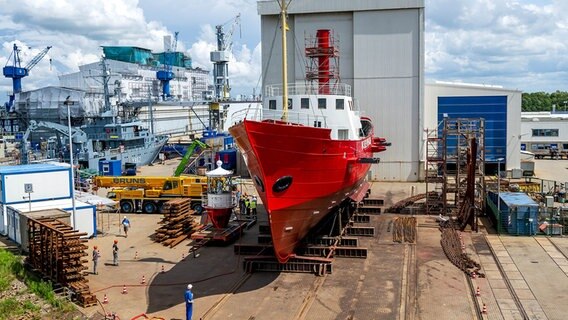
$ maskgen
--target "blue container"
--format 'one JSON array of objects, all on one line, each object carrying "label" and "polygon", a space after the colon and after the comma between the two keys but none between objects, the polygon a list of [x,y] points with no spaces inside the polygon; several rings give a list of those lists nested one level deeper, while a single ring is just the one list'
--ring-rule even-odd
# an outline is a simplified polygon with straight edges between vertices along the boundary
[{"label": "blue container", "polygon": [[118,176],[122,175],[122,167],[121,160],[102,160],[104,161],[99,161],[99,174],[105,176]]},{"label": "blue container", "polygon": [[[500,221],[502,229],[513,235],[536,235],[538,220],[537,221],[539,207],[537,203],[528,196],[527,194],[519,192],[514,193],[508,192],[502,192],[499,194],[500,198]],[[497,193],[489,192],[489,198],[496,207]]]},{"label": "blue container", "polygon": [[221,160],[223,163],[222,167],[227,170],[235,170],[236,168],[236,149],[231,149],[227,150],[223,150],[218,152],[217,151],[216,160]]}]

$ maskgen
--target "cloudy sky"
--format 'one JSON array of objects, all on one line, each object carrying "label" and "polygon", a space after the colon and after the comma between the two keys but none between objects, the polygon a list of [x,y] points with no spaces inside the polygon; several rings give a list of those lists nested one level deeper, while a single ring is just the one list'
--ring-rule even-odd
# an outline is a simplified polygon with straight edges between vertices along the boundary
[{"label": "cloudy sky", "polygon": [[[135,45],[158,51],[163,49],[163,36],[179,30],[178,50],[186,51],[192,56],[194,66],[210,69],[209,52],[216,47],[214,25],[225,24],[225,30],[229,30],[237,13],[241,13],[241,23],[233,35],[233,59],[230,63],[230,73],[234,94],[250,94],[259,83],[260,71],[260,29],[255,0],[4,0],[0,0],[0,66],[4,66],[15,42],[22,48],[21,57],[24,65],[47,45],[53,46],[49,53],[23,81],[24,90],[58,84],[57,75],[77,70],[80,64],[96,61],[101,54],[101,45]],[[426,0],[425,61],[426,81],[435,80],[499,85],[528,92],[542,91],[551,92],[558,90],[568,91],[568,13],[568,0]],[[11,79],[0,78],[1,104],[11,90]]]}]

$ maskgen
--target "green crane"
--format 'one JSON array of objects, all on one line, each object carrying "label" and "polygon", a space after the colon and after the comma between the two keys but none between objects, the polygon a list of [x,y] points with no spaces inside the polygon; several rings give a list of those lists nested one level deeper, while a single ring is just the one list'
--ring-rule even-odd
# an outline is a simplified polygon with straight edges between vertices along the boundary
[{"label": "green crane", "polygon": [[197,148],[199,148],[204,149],[209,148],[207,144],[204,143],[199,140],[194,140],[188,147],[188,148],[181,161],[175,171],[174,174],[175,177],[179,177],[184,171],[189,162],[191,157],[195,152]]}]

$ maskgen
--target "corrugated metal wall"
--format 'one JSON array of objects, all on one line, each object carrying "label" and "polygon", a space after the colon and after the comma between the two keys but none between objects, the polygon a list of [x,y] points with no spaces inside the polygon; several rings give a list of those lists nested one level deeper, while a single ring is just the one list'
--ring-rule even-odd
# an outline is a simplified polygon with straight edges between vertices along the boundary
[{"label": "corrugated metal wall", "polygon": [[[481,118],[485,119],[485,162],[495,161],[499,158],[506,158],[507,138],[507,96],[455,96],[453,97],[438,97],[438,122],[441,122],[445,116],[452,118]],[[448,149],[450,153],[455,152],[456,141],[449,140],[447,143],[449,147]]]}]

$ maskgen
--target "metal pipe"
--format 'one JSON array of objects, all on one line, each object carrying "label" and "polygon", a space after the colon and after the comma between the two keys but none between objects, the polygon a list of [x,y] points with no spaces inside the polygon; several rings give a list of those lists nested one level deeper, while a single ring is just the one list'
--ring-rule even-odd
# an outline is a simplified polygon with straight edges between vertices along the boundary
[{"label": "metal pipe", "polygon": [[498,209],[497,218],[497,233],[499,236],[500,232],[501,223],[500,200],[500,165],[504,158],[499,158],[495,160],[499,161],[498,162],[498,177],[497,196],[498,196],[497,203],[497,211]]},{"label": "metal pipe", "polygon": [[281,119],[283,121],[287,121],[288,117],[288,100],[287,67],[287,45],[286,32],[288,29],[287,20],[286,22],[287,6],[286,0],[280,0],[279,2],[281,10],[280,14],[282,33],[282,69],[283,93],[282,97],[283,111]]},{"label": "metal pipe", "polygon": [[70,108],[70,102],[66,101],[68,117],[68,124],[69,146],[70,157],[71,173],[71,188],[72,210],[72,218],[73,228],[77,230],[76,223],[76,217],[75,194],[75,189],[74,166],[74,162],[72,140],[72,134]]}]

